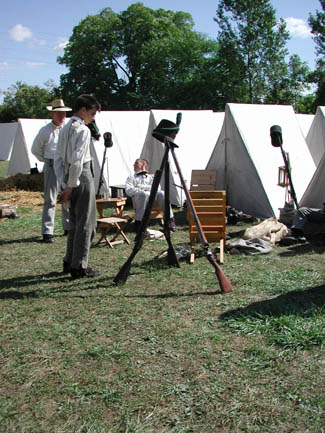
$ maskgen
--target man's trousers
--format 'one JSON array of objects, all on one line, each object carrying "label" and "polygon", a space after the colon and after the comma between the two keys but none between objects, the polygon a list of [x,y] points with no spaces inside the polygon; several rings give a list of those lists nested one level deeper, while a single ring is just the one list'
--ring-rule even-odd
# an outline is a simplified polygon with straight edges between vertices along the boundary
[{"label": "man's trousers", "polygon": [[88,267],[88,257],[91,244],[96,232],[96,199],[93,175],[91,169],[91,162],[83,164],[83,170],[79,179],[80,185],[72,190],[70,202],[70,227],[68,235],[66,254],[64,260],[74,269],[78,269],[81,267],[85,269]]},{"label": "man's trousers", "polygon": [[[53,159],[45,159],[43,171],[44,173],[44,200],[42,218],[42,235],[53,235],[54,229],[54,224],[57,198],[59,190],[59,186],[54,170],[53,163]],[[62,224],[63,230],[69,230],[69,212],[62,205]]]},{"label": "man's trousers", "polygon": [[[149,200],[150,192],[148,191],[141,191],[137,193],[132,197],[133,205],[134,209],[135,207],[135,220],[137,221],[141,221],[143,217],[145,210],[146,207]],[[155,206],[159,206],[163,211],[164,209],[164,202],[165,200],[164,191],[158,191],[156,194],[155,200],[153,204]],[[173,212],[170,206],[170,218],[173,218]]]}]

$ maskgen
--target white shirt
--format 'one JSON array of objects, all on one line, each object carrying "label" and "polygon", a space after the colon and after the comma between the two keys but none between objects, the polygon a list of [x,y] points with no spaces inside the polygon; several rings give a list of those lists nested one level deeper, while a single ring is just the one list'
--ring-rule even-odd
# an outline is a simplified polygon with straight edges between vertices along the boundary
[{"label": "white shirt", "polygon": [[33,142],[32,146],[31,151],[39,161],[44,161],[45,158],[54,159],[59,136],[59,133],[63,126],[56,126],[52,121],[40,129],[38,133]]},{"label": "white shirt", "polygon": [[62,129],[60,132],[54,164],[55,172],[60,184],[64,187],[77,187],[80,183],[79,178],[82,172],[83,164],[91,161],[90,145],[91,141],[91,134],[89,128],[85,125],[83,120],[77,116],[72,116],[67,124]]},{"label": "white shirt", "polygon": [[[128,176],[127,181],[126,179],[125,190],[127,195],[131,197],[132,197],[137,193],[141,191],[150,191],[153,181],[153,176],[147,173],[143,174],[139,174],[135,173],[132,175]],[[160,190],[160,186],[159,185],[158,190]]]}]

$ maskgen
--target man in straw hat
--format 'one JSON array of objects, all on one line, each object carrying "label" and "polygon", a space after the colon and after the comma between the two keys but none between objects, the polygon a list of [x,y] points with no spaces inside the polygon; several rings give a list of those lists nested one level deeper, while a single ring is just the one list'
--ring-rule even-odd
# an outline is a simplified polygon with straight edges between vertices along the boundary
[{"label": "man in straw hat", "polygon": [[[67,111],[71,111],[71,107],[66,107],[62,99],[54,99],[50,106],[45,107],[51,112],[52,121],[45,126],[41,128],[34,140],[31,151],[39,161],[44,162],[44,200],[42,218],[42,230],[43,242],[50,243],[54,243],[53,232],[57,198],[59,191],[59,187],[56,175],[54,169],[54,159],[60,131],[65,121]],[[69,228],[69,212],[62,206],[62,224],[65,236]]]}]

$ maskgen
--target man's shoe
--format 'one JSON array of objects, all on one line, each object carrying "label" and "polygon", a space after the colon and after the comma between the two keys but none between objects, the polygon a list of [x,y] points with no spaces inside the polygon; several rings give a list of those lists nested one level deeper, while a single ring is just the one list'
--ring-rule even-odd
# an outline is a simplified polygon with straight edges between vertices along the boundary
[{"label": "man's shoe", "polygon": [[79,269],[70,268],[70,272],[72,279],[76,279],[86,277],[92,277],[99,276],[100,274],[100,272],[91,268],[92,267],[88,267],[85,269],[80,267]]},{"label": "man's shoe", "polygon": [[69,263],[64,260],[63,261],[63,273],[66,274],[67,274],[71,272],[71,268],[70,263]]},{"label": "man's shoe", "polygon": [[170,221],[169,227],[171,231],[176,232],[177,228],[176,227],[175,219],[173,218],[171,218]]},{"label": "man's shoe", "polygon": [[48,243],[52,243],[54,242],[54,238],[53,235],[49,234],[44,234],[43,237],[43,242]]}]

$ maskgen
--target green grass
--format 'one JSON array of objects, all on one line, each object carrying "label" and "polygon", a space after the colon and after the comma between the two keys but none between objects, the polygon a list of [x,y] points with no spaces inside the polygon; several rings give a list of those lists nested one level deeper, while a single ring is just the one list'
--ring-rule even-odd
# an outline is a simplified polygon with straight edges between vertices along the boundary
[{"label": "green grass", "polygon": [[8,168],[9,164],[9,161],[0,161],[0,179],[3,179],[7,177]]},{"label": "green grass", "polygon": [[[71,280],[61,273],[66,240],[59,222],[59,208],[55,231],[55,243],[51,245],[40,243],[41,209],[18,209],[20,219],[0,221],[1,268],[0,297],[0,362],[1,368],[0,395],[0,432],[31,433],[165,433],[304,432],[320,433],[325,431],[325,402],[324,397],[325,287],[324,246],[309,243],[290,247],[275,247],[269,255],[252,256],[226,255],[223,270],[233,285],[233,292],[221,294],[214,270],[197,246],[195,263],[191,265],[182,260],[180,269],[167,267],[166,260],[156,258],[166,247],[165,241],[145,242],[133,262],[126,285],[116,286],[113,279],[133,248],[125,244],[117,246],[112,250],[103,245],[91,248],[90,264],[102,272],[96,279]],[[171,235],[176,248],[188,243],[188,233],[183,212],[176,212],[178,231]],[[246,227],[238,225],[228,229],[234,232]],[[134,239],[133,233],[127,232],[130,240]]]}]

